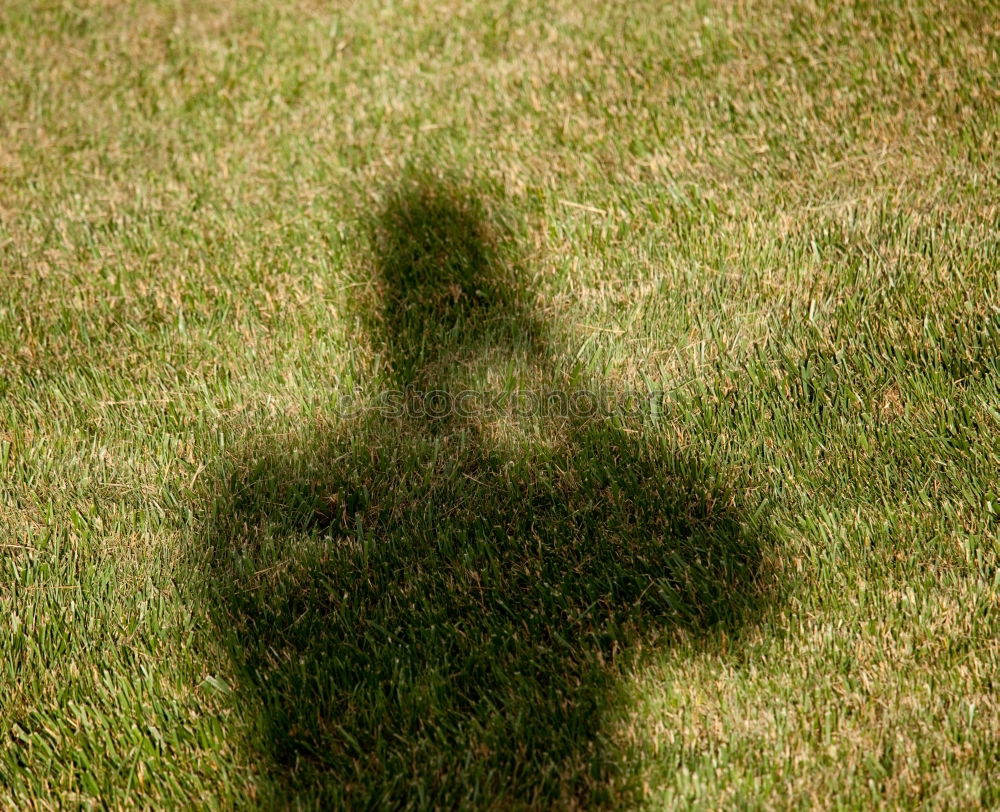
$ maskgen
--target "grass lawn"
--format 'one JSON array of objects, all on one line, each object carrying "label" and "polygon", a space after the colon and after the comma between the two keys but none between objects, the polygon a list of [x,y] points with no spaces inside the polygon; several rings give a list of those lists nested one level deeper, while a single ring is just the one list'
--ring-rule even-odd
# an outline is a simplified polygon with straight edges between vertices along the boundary
[{"label": "grass lawn", "polygon": [[[0,808],[207,808],[992,807],[1000,801],[1000,5],[969,0],[476,3],[150,0],[7,0],[0,12]],[[531,395],[596,396],[599,408],[545,409]]]}]

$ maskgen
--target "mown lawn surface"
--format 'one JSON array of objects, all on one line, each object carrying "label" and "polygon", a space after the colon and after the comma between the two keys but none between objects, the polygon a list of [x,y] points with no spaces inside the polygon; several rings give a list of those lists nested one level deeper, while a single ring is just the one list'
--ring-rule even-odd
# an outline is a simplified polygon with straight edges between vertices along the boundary
[{"label": "mown lawn surface", "polygon": [[[354,2],[12,2],[0,7],[0,807],[436,808],[1000,806],[1000,137],[1000,9],[995,2]],[[525,406],[524,393],[591,393],[635,408],[560,415]],[[471,391],[476,409],[427,416],[399,406],[392,393],[434,391],[449,402]]]}]

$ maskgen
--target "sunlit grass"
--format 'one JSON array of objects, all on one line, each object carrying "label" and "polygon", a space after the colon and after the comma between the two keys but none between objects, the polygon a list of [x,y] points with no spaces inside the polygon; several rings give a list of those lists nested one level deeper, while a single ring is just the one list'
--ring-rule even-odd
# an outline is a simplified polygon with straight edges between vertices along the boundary
[{"label": "sunlit grass", "polygon": [[[1000,209],[998,15],[988,2],[875,3],[355,4],[340,10],[313,3],[5,3],[0,11],[0,613],[0,806],[475,806],[996,805],[998,801],[997,566],[1000,451]],[[503,394],[529,387],[663,393],[638,420],[574,423],[502,412],[458,423],[343,416],[346,400],[408,385]]]}]

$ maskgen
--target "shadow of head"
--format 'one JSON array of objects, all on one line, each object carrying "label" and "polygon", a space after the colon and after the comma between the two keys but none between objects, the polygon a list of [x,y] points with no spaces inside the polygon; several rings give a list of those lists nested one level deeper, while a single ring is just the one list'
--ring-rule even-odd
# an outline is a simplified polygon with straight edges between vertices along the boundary
[{"label": "shadow of head", "polygon": [[[228,463],[213,484],[213,508],[206,526],[209,593],[242,679],[243,708],[256,708],[261,744],[275,802],[342,807],[519,807],[600,805],[628,796],[621,760],[605,742],[602,726],[620,672],[640,645],[663,645],[722,626],[731,632],[755,617],[769,593],[768,554],[772,538],[760,511],[745,499],[750,490],[721,476],[693,454],[673,447],[665,432],[598,421],[562,424],[540,443],[534,434],[500,446],[476,420],[445,422],[442,429],[374,412],[343,423],[332,433],[306,431],[270,446],[262,440]],[[505,256],[517,256],[498,236],[497,218],[475,195],[410,178],[390,195],[374,226],[380,299],[370,318],[402,376],[437,370],[443,360],[498,345],[516,356],[542,334]]]},{"label": "shadow of head", "polygon": [[531,313],[517,250],[517,221],[502,204],[490,205],[466,183],[454,178],[440,177],[428,170],[410,169],[399,183],[384,192],[383,202],[372,224],[378,304],[367,313],[372,336],[386,347],[398,379],[408,383],[440,362],[458,360],[489,348],[512,355],[536,355],[544,345],[544,329]]}]

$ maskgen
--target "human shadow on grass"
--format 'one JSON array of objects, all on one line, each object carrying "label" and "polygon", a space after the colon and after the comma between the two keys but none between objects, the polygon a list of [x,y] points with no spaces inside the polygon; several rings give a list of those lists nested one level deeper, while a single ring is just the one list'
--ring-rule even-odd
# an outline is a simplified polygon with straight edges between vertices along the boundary
[{"label": "human shadow on grass", "polygon": [[[398,408],[391,414],[377,408],[334,423],[333,431],[309,430],[277,447],[258,447],[227,463],[209,528],[209,566],[216,613],[242,676],[241,696],[257,708],[274,804],[393,808],[492,808],[602,805],[630,789],[621,760],[607,744],[601,718],[614,697],[615,679],[639,645],[722,626],[731,632],[752,619],[766,597],[766,554],[772,540],[759,511],[740,504],[740,484],[723,482],[695,455],[675,449],[662,433],[590,413],[535,418],[532,432],[480,413],[437,410],[432,418]],[[375,296],[364,317],[374,345],[387,354],[390,387],[457,395],[463,370],[507,359],[528,380],[557,384],[547,330],[533,309],[510,226],[482,198],[460,184],[414,172],[391,192],[373,227]]]}]

